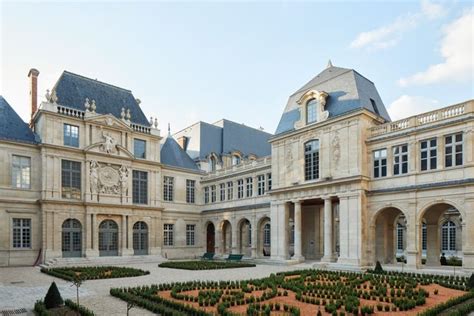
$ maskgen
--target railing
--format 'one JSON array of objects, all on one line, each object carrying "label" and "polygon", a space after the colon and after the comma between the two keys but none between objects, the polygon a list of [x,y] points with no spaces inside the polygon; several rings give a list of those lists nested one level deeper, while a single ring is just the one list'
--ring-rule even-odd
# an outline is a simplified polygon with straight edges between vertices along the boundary
[{"label": "railing", "polygon": [[466,102],[454,105],[448,107],[414,116],[404,119],[392,122],[387,123],[369,128],[370,133],[372,137],[378,136],[411,128],[425,125],[440,121],[465,114],[465,113],[474,112],[474,99]]},{"label": "railing", "polygon": [[151,133],[151,127],[149,127],[133,123],[130,123],[130,126],[134,131],[142,133],[149,134]]},{"label": "railing", "polygon": [[57,108],[57,113],[69,116],[81,118],[84,118],[85,112],[83,111],[58,105]]}]

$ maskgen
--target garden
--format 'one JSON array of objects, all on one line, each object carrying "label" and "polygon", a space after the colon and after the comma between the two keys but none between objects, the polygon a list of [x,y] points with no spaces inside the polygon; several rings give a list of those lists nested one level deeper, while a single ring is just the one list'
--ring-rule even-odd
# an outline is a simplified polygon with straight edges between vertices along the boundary
[{"label": "garden", "polygon": [[71,281],[75,279],[86,280],[104,279],[111,278],[119,278],[140,276],[149,274],[149,271],[144,271],[144,270],[126,267],[102,266],[98,267],[72,267],[50,268],[42,268],[41,272],[52,276],[61,278],[68,281]]},{"label": "garden", "polygon": [[388,272],[378,269],[364,273],[314,270],[304,270],[273,274],[266,278],[237,281],[196,281],[111,289],[110,294],[129,303],[163,315],[337,315],[367,315],[374,314],[387,315],[391,314],[406,315],[439,315],[442,311],[450,309],[464,302],[473,301],[474,292],[468,291],[470,282],[468,278],[457,276],[446,276],[393,272]]},{"label": "garden", "polygon": [[236,268],[255,267],[255,264],[239,262],[221,261],[210,260],[208,261],[200,260],[202,261],[171,261],[160,263],[158,267],[165,268],[181,269],[190,270],[206,270],[225,269]]}]

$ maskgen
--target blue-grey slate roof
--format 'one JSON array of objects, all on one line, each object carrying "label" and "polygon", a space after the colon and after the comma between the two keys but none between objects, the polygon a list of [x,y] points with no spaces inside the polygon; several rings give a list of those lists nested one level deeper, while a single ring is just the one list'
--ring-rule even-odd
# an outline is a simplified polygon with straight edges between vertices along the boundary
[{"label": "blue-grey slate roof", "polygon": [[[329,118],[347,113],[364,108],[378,115],[387,121],[391,120],[389,115],[383,103],[373,82],[361,75],[356,70],[337,67],[331,65],[290,96],[277,128],[275,135],[294,130],[294,123],[299,120],[301,115],[300,111],[301,107],[297,102],[303,94],[310,90],[323,91],[328,93],[329,97],[327,98],[326,109],[329,113]],[[371,99],[375,102],[377,109],[376,111],[372,104]]]},{"label": "blue-grey slate roof", "polygon": [[2,96],[0,96],[0,139],[10,140],[15,141],[34,144],[39,143],[39,138],[20,117]]},{"label": "blue-grey slate roof", "polygon": [[188,169],[199,170],[196,164],[193,160],[179,145],[173,137],[168,136],[165,141],[161,148],[161,163],[171,166]]},{"label": "blue-grey slate roof", "polygon": [[111,114],[120,119],[122,108],[130,109],[131,119],[133,123],[149,126],[149,123],[136,100],[131,91],[79,75],[66,71],[64,71],[53,88],[56,92],[58,99],[58,104],[68,107],[85,111],[85,101],[87,97],[90,101],[95,100],[96,104],[96,112],[102,114]]},{"label": "blue-grey slate roof", "polygon": [[271,155],[271,146],[269,142],[269,139],[272,135],[263,131],[256,129],[234,122],[227,120],[222,120],[223,132],[223,144],[222,153],[230,153],[234,151],[239,151],[245,155],[253,154],[258,157],[262,157]]}]

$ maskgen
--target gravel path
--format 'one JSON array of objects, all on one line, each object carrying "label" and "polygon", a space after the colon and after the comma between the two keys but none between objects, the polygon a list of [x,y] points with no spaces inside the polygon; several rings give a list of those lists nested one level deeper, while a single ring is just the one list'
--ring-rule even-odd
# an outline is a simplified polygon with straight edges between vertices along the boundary
[{"label": "gravel path", "polygon": [[[109,295],[110,287],[119,287],[174,282],[179,282],[197,280],[207,281],[234,280],[265,277],[275,272],[312,268],[312,263],[289,266],[267,265],[258,265],[252,268],[245,268],[199,271],[191,271],[163,268],[159,268],[157,263],[150,264],[128,265],[137,268],[150,271],[150,275],[130,278],[95,280],[85,281],[80,290],[80,303],[94,311],[98,315],[126,315],[126,303]],[[23,308],[31,311],[35,301],[44,297],[51,282],[56,282],[63,298],[70,298],[75,299],[75,288],[67,281],[41,273],[39,268],[27,267],[8,267],[0,269],[0,311]],[[130,315],[154,315],[148,311],[138,308],[131,309]]]}]

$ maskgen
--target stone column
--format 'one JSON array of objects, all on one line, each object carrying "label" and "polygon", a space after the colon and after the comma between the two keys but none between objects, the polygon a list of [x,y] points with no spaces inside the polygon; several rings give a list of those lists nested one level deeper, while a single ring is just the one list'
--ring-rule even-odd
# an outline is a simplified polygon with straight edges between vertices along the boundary
[{"label": "stone column", "polygon": [[[215,253],[216,255],[220,255],[223,254],[222,241],[222,231],[219,225],[215,225],[214,237]],[[206,236],[206,249],[207,247],[207,235]],[[206,233],[207,234],[207,230]]]},{"label": "stone column", "polygon": [[439,231],[439,227],[437,223],[432,224],[427,222],[426,227],[427,238],[426,261],[426,266],[436,266],[440,265],[440,254]]},{"label": "stone column", "polygon": [[240,244],[238,241],[239,231],[239,227],[236,226],[239,224],[235,223],[231,225],[231,234],[230,249],[230,253],[235,254],[241,253],[240,252],[239,246]]},{"label": "stone column", "polygon": [[321,261],[330,262],[334,261],[333,248],[333,234],[332,229],[333,225],[332,220],[332,201],[330,197],[326,197],[324,200],[324,255]]},{"label": "stone column", "polygon": [[295,233],[294,240],[294,255],[292,259],[300,261],[304,261],[304,258],[302,254],[302,224],[301,205],[301,201],[295,201],[294,204],[294,229]]},{"label": "stone column", "polygon": [[259,230],[258,223],[255,217],[256,216],[254,216],[251,223],[251,257],[253,258],[257,258],[258,241],[259,233],[258,235]]},{"label": "stone column", "polygon": [[271,207],[271,256],[272,260],[280,261],[288,259],[289,253],[288,240],[289,211],[289,207],[287,203],[277,202],[272,202]]}]

